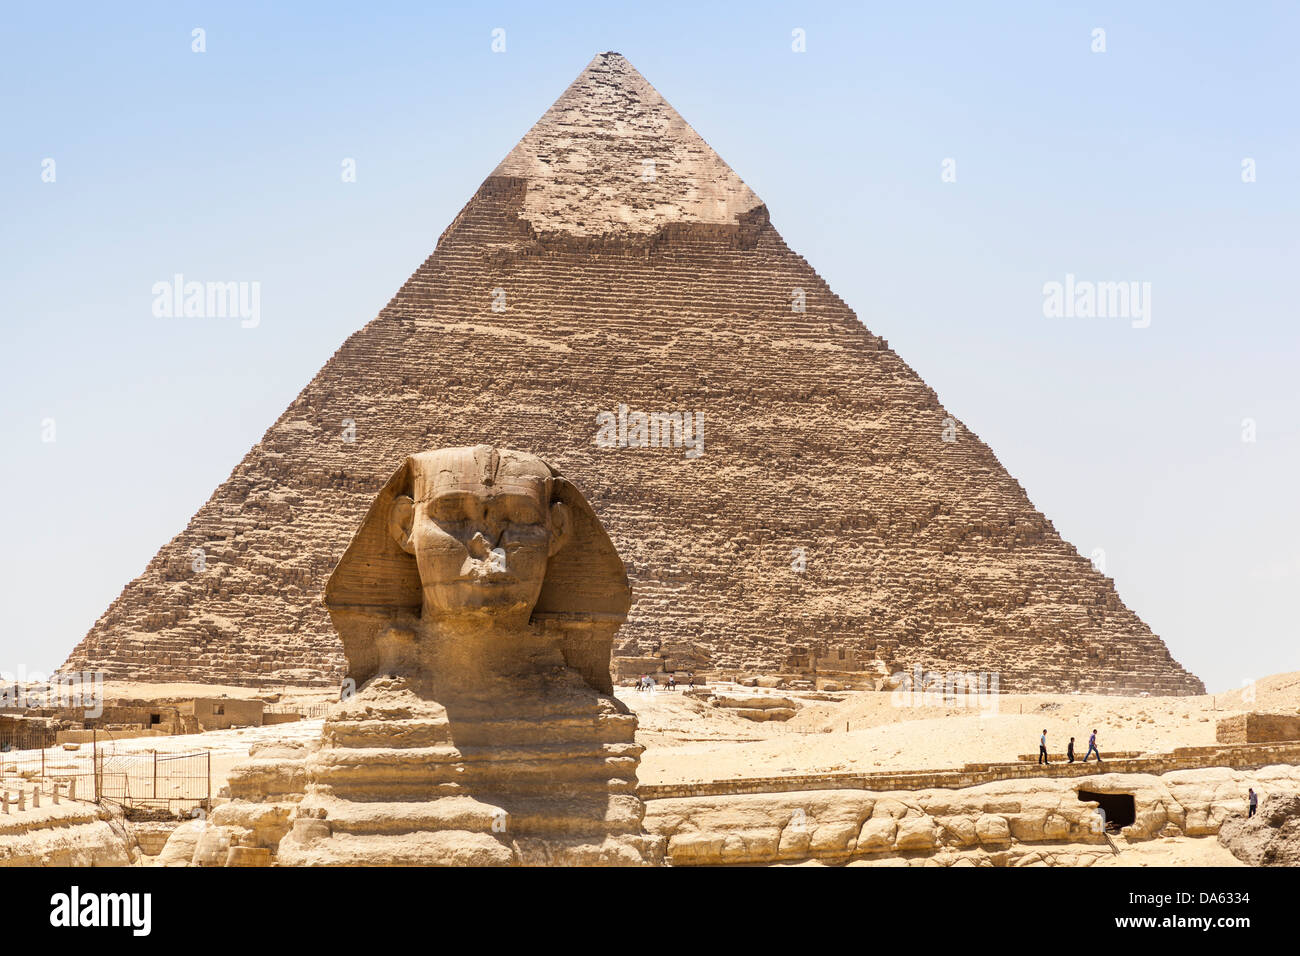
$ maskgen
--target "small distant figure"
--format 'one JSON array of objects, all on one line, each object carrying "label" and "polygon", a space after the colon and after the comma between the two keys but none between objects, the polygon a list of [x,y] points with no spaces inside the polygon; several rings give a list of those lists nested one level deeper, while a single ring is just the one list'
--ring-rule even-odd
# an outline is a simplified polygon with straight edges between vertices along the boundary
[{"label": "small distant figure", "polygon": [[1074,746],[1075,738],[1071,736],[1067,748],[1067,754],[1068,762],[1071,763],[1075,762],[1075,753]]},{"label": "small distant figure", "polygon": [[1252,788],[1248,788],[1248,818],[1254,816],[1256,812],[1258,804],[1258,796]]},{"label": "small distant figure", "polygon": [[688,672],[688,689],[693,690],[695,686],[695,682],[693,672]]},{"label": "small distant figure", "polygon": [[1097,730],[1093,729],[1090,737],[1088,750],[1083,761],[1086,763],[1091,755],[1095,752],[1098,759],[1098,763],[1102,763],[1102,757],[1096,743]]},{"label": "small distant figure", "polygon": [[1039,762],[1040,765],[1049,764],[1047,745],[1047,732],[1045,728],[1040,739]]},{"label": "small distant figure", "polygon": [[669,675],[667,682],[667,689],[670,691],[675,691],[676,686],[675,675]]}]

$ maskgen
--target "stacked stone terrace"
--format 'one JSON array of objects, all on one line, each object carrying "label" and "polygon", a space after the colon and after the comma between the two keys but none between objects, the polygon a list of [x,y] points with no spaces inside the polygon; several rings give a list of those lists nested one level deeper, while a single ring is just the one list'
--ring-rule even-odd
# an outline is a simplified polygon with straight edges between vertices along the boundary
[{"label": "stacked stone terrace", "polygon": [[[663,642],[690,643],[727,672],[776,670],[794,648],[828,640],[870,656],[884,641],[896,666],[1000,672],[1003,690],[1200,693],[1204,687],[1120,599],[1115,587],[1058,534],[992,453],[778,235],[762,202],[621,56],[601,53],[492,174],[441,237],[436,249],[375,319],[348,339],[187,525],[122,592],[69,657],[66,668],[95,668],[122,679],[335,683],[343,673],[343,655],[320,601],[325,580],[395,462],[421,448],[485,443],[531,451],[575,477],[627,562],[635,603],[621,635],[628,656],[652,655]],[[691,460],[682,448],[598,448],[597,415],[630,411],[702,413],[704,454]],[[193,571],[193,548],[206,551],[206,571]],[[344,441],[344,420],[355,422],[355,442]]]}]

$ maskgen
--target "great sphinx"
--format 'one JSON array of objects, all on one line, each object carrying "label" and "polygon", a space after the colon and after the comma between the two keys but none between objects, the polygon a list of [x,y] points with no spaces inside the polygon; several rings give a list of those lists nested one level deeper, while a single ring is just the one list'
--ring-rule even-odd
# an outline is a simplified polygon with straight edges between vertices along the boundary
[{"label": "great sphinx", "polygon": [[228,846],[269,846],[281,865],[633,865],[654,861],[657,845],[640,830],[645,808],[636,793],[640,747],[634,740],[636,717],[611,694],[610,659],[614,634],[625,620],[631,596],[624,565],[593,511],[576,486],[535,455],[482,445],[422,452],[405,459],[378,495],[329,580],[324,599],[350,665],[343,697],[326,718],[319,745],[297,761],[254,760],[231,776],[233,803],[217,808],[194,861],[221,862]]}]

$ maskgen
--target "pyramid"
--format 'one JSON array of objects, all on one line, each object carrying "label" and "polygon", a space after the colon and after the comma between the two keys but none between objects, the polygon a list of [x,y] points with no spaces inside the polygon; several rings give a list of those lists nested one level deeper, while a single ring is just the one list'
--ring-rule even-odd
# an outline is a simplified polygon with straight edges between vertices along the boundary
[{"label": "pyramid", "polygon": [[582,488],[626,561],[635,600],[615,659],[729,673],[779,672],[811,654],[885,660],[893,668],[998,673],[1001,689],[1186,694],[1204,691],[1097,570],[1060,536],[985,444],[942,406],[934,392],[778,235],[762,202],[622,56],[600,53],[484,182],[440,238],[435,250],[373,321],[348,338],[186,526],[123,591],[70,655],[63,669],[102,669],[110,679],[262,684],[277,682],[335,684],[344,672],[344,657],[321,601],[324,583],[395,462],[420,449],[484,443],[532,452],[552,463]]}]

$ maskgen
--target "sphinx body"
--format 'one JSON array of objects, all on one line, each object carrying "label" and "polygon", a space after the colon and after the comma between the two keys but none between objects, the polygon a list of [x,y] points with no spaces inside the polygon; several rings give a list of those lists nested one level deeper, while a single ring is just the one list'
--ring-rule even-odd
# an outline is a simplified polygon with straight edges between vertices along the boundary
[{"label": "sphinx body", "polygon": [[405,676],[376,675],[326,719],[320,748],[305,761],[305,791],[290,832],[279,844],[278,861],[283,864],[387,865],[636,864],[644,859],[649,841],[640,835],[644,807],[636,794],[636,769],[641,749],[634,741],[635,721],[616,701],[591,689],[544,635],[519,634],[529,646],[529,668],[458,687],[437,680],[430,688]]},{"label": "sphinx body", "polygon": [[635,743],[636,717],[612,696],[609,667],[613,635],[626,616],[631,596],[622,562],[581,493],[540,459],[523,453],[478,446],[427,452],[407,458],[380,494],[330,579],[325,599],[349,660],[348,691],[327,717],[319,744],[305,753],[266,753],[231,776],[233,803],[218,808],[194,855],[195,862],[220,862],[226,846],[266,846],[280,865],[636,865],[657,859],[657,842],[641,832],[643,805],[636,792],[640,746]]}]

